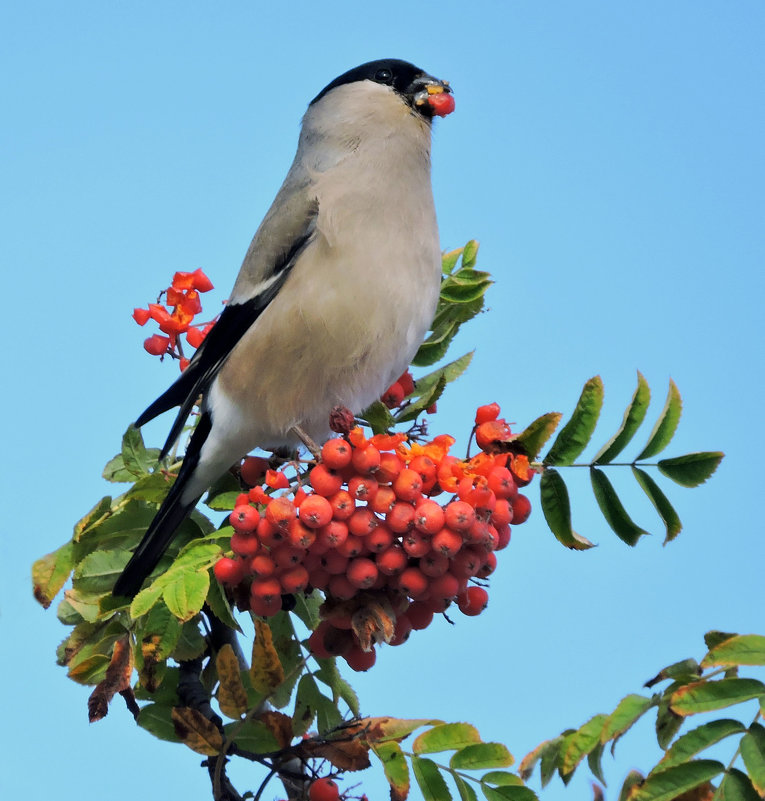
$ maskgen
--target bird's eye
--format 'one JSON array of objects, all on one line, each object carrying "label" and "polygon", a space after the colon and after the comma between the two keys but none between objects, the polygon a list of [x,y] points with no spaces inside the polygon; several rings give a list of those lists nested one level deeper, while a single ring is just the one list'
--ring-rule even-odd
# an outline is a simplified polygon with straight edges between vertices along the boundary
[{"label": "bird's eye", "polygon": [[378,70],[375,74],[374,78],[377,82],[389,84],[392,80],[392,71],[386,68],[383,68]]}]

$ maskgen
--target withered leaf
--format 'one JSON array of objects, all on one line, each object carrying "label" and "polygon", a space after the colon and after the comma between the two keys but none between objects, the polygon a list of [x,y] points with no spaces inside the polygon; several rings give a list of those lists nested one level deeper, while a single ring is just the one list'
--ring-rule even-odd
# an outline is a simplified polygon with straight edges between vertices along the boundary
[{"label": "withered leaf", "polygon": [[354,737],[348,739],[319,742],[307,739],[302,745],[301,749],[307,757],[327,759],[335,767],[341,771],[353,771],[364,770],[370,766],[369,751],[370,746],[358,738]]},{"label": "withered leaf", "polygon": [[250,674],[253,686],[257,691],[263,694],[268,694],[281,685],[285,679],[285,673],[277,651],[274,645],[272,632],[270,626],[263,620],[255,619],[255,630],[256,634],[253,646]]},{"label": "withered leaf", "polygon": [[260,714],[255,718],[265,724],[269,730],[274,736],[279,745],[279,748],[286,748],[289,746],[293,736],[292,721],[289,716],[281,712],[274,710],[269,710]]},{"label": "withered leaf", "polygon": [[362,650],[366,652],[370,651],[374,645],[382,642],[389,643],[393,637],[396,617],[391,604],[389,600],[383,596],[367,597],[362,605],[356,610],[352,617],[352,628],[358,639]]},{"label": "withered leaf", "polygon": [[247,693],[241,679],[239,662],[230,644],[226,643],[217,654],[216,661],[216,666],[220,684],[218,689],[217,698],[221,710],[228,718],[237,719],[247,711],[248,705]]},{"label": "withered leaf", "polygon": [[223,736],[216,726],[197,710],[189,707],[173,707],[171,715],[176,734],[189,748],[198,753],[209,756],[217,755],[223,746]]},{"label": "withered leaf", "polygon": [[104,678],[95,688],[89,697],[88,704],[89,722],[95,722],[106,716],[108,712],[108,706],[114,695],[130,688],[130,681],[133,669],[133,657],[129,637],[126,635],[115,642],[111,659]]}]

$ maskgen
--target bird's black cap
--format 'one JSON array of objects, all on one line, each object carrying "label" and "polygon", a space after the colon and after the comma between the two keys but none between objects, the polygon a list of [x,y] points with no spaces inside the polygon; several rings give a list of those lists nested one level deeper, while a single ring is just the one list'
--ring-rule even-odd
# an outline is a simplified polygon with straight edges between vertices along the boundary
[{"label": "bird's black cap", "polygon": [[366,80],[390,86],[403,96],[412,90],[413,86],[418,79],[431,77],[421,69],[409,62],[398,59],[381,59],[365,63],[346,72],[339,76],[330,83],[312,100],[310,105],[314,104],[330,91],[340,86]]}]

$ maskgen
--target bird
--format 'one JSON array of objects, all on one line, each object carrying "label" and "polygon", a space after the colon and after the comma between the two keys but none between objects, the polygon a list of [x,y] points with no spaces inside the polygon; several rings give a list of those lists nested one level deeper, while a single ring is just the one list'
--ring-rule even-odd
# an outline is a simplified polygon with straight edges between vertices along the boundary
[{"label": "bird", "polygon": [[334,79],[312,99],[302,121],[295,158],[279,191],[252,239],[224,310],[177,380],[136,419],[136,428],[179,406],[159,460],[164,458],[178,439],[201,395],[200,414],[175,481],[113,589],[113,595],[133,598],[157,565],[179,527],[211,484],[254,448],[296,447],[303,436],[319,443],[330,437],[329,413],[337,405],[360,413],[406,370],[427,333],[437,307],[441,277],[441,253],[431,180],[431,132],[433,116],[445,116],[455,108],[451,86],[403,59],[380,59],[359,65]]}]

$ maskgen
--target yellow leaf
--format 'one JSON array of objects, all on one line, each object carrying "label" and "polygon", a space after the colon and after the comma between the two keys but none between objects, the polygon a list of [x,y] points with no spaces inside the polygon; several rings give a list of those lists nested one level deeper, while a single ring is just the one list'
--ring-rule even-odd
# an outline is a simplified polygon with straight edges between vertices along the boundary
[{"label": "yellow leaf", "polygon": [[219,652],[216,658],[216,667],[220,683],[217,696],[218,702],[221,710],[228,718],[239,719],[248,709],[247,694],[241,679],[239,662],[230,644],[225,644]]},{"label": "yellow leaf", "polygon": [[190,748],[198,753],[209,756],[217,755],[223,746],[223,737],[217,727],[197,710],[189,707],[173,707],[171,715],[177,736]]},{"label": "yellow leaf", "polygon": [[254,689],[263,694],[269,694],[284,682],[285,678],[284,670],[273,642],[273,636],[269,625],[264,620],[255,619],[255,626],[256,637],[253,644],[252,659],[250,674]]}]

